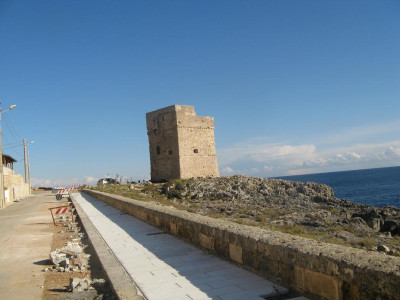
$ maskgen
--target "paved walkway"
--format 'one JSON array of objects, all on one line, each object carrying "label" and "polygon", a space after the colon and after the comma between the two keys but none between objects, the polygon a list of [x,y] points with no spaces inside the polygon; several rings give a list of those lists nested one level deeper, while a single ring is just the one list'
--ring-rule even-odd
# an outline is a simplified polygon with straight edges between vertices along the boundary
[{"label": "paved walkway", "polygon": [[31,196],[0,210],[0,299],[41,299],[42,297],[45,274],[42,270],[48,261],[51,248],[53,222],[48,208],[57,206],[57,202],[54,196],[49,192],[39,192]]},{"label": "paved walkway", "polygon": [[[203,299],[255,299],[260,300],[280,294],[287,294],[288,290],[249,272],[235,265],[211,255],[171,235],[163,233],[157,228],[147,224],[100,201],[86,194],[72,194],[115,255],[133,279],[140,290],[148,300],[166,299],[184,300]],[[307,298],[299,297],[298,300]]]}]

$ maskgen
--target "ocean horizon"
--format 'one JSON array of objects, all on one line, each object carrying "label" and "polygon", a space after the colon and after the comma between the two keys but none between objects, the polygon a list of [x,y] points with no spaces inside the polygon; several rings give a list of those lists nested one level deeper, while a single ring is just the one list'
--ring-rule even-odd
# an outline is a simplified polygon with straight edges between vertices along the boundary
[{"label": "ocean horizon", "polygon": [[273,178],[302,182],[314,182],[329,185],[333,190],[337,198],[342,199],[347,199],[356,203],[380,207],[389,206],[394,206],[400,209],[400,166],[357,170],[341,171],[300,175],[275,177]]}]

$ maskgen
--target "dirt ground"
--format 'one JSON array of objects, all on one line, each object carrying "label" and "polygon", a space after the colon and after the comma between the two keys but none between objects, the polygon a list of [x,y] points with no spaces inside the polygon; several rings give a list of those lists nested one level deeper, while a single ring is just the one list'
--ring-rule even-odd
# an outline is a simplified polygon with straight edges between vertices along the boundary
[{"label": "dirt ground", "polygon": [[[80,292],[70,292],[70,280],[73,278],[84,278],[86,277],[93,281],[93,279],[106,279],[106,278],[101,268],[100,262],[89,242],[85,232],[79,221],[79,216],[77,218],[75,213],[74,222],[66,221],[60,221],[56,219],[56,225],[51,228],[53,235],[51,246],[51,251],[64,247],[70,241],[75,238],[75,242],[79,233],[85,233],[79,243],[84,249],[84,253],[90,255],[89,262],[89,266],[87,270],[83,270],[66,272],[61,272],[55,269],[50,259],[43,263],[43,268],[46,272],[43,293],[43,299],[55,300],[62,299],[116,299],[113,294],[107,280],[105,284],[89,290]],[[59,201],[59,206],[68,205],[67,197]]]}]

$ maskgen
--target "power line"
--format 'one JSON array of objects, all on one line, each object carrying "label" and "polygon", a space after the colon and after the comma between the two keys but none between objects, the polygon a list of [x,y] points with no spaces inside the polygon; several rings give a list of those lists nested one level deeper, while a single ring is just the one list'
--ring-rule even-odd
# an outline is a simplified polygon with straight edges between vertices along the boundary
[{"label": "power line", "polygon": [[[3,149],[14,148],[18,146],[22,146],[23,144],[20,142],[16,143],[18,142],[11,142],[13,143],[6,142],[5,145],[5,147],[2,147]],[[6,137],[3,138],[6,139]]]},{"label": "power line", "polygon": [[4,116],[6,115],[3,115],[3,120],[4,120],[7,127],[12,136],[14,137],[16,141],[20,140],[20,138],[16,136],[18,136],[18,135],[14,129],[12,127],[7,120],[8,119]]},{"label": "power line", "polygon": [[7,142],[7,146],[2,149],[5,150],[6,150],[14,148],[21,146],[23,146],[23,143],[20,143],[15,145],[9,144]]},{"label": "power line", "polygon": [[[11,147],[3,149],[3,153],[5,149],[6,150],[10,149],[16,153],[18,155],[20,155],[20,153],[19,153],[14,149],[16,146],[12,147]],[[8,144],[9,144],[9,142],[5,136],[2,137],[5,139]]]}]

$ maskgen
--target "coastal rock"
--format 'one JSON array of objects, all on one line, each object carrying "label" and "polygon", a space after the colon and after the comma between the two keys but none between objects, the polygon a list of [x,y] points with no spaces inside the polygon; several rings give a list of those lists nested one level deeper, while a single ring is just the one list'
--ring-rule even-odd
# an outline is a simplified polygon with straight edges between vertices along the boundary
[{"label": "coastal rock", "polygon": [[383,218],[376,208],[372,207],[373,208],[369,207],[365,212],[359,213],[354,214],[353,217],[358,217],[362,218],[371,229],[377,232],[381,230],[381,228],[384,223]]},{"label": "coastal rock", "polygon": [[[336,198],[332,189],[328,185],[309,182],[305,183],[276,179],[268,179],[242,176],[238,175],[223,177],[196,178],[185,180],[173,180],[160,186],[159,191],[170,199],[175,199],[184,205],[198,207],[196,212],[204,215],[222,213],[232,217],[244,218],[253,216],[259,219],[266,220],[270,219],[275,224],[284,224],[293,223],[312,228],[324,228],[336,223],[340,226],[350,226],[361,235],[373,232],[389,232],[393,235],[400,235],[400,218],[399,209],[393,207],[381,208],[376,208],[366,205],[359,205],[348,200]],[[284,216],[289,216],[285,220],[281,219]],[[296,216],[290,214],[297,211]],[[277,215],[271,214],[273,210]]]},{"label": "coastal rock", "polygon": [[377,246],[377,251],[382,252],[389,253],[391,251],[390,248],[384,245],[381,244]]},{"label": "coastal rock", "polygon": [[356,239],[354,238],[356,238],[354,234],[347,231],[340,231],[335,233],[335,237],[339,238],[345,241],[352,241]]},{"label": "coastal rock", "polygon": [[354,217],[350,219],[350,224],[354,226],[354,229],[359,232],[370,232],[371,230],[371,229],[367,224],[365,220],[360,217]]},{"label": "coastal rock", "polygon": [[385,232],[390,232],[392,236],[393,235],[400,235],[400,223],[399,221],[389,220],[387,221],[385,221],[382,227],[382,231]]}]

